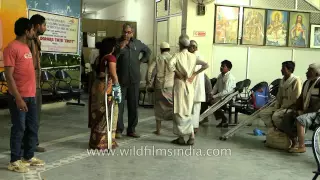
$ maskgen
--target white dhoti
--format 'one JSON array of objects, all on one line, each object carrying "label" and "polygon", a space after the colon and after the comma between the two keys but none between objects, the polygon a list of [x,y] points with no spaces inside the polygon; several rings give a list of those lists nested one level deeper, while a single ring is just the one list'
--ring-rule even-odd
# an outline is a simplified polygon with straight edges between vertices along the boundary
[{"label": "white dhoti", "polygon": [[182,136],[189,135],[193,133],[194,131],[193,122],[192,117],[194,116],[183,116],[183,117],[179,114],[174,114],[173,128],[173,132],[175,135]]},{"label": "white dhoti", "polygon": [[201,102],[195,102],[193,106],[193,113],[192,117],[193,125],[194,128],[199,128],[200,116],[201,106]]}]

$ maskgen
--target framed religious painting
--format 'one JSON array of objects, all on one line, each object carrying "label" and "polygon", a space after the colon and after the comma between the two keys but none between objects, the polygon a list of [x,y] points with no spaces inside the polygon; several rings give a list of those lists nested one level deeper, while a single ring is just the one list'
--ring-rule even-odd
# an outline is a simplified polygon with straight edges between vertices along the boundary
[{"label": "framed religious painting", "polygon": [[273,10],[267,10],[267,16],[266,29],[265,33],[266,39],[265,45],[270,46],[281,46],[279,47],[287,46],[288,42],[287,40],[288,32],[288,28],[289,12],[285,11]]},{"label": "framed religious painting", "polygon": [[289,46],[292,47],[300,47],[305,48],[309,47],[309,37],[310,17],[310,13],[296,12],[290,12],[289,31],[289,38],[288,36],[289,42]]},{"label": "framed religious painting", "polygon": [[238,44],[239,24],[239,11],[240,11],[239,7],[223,6],[216,6],[215,22],[214,39],[214,43],[225,44]]},{"label": "framed religious painting", "polygon": [[243,17],[242,36],[242,44],[245,45],[264,45],[264,40],[265,24],[266,14],[264,9],[263,9],[244,8]]},{"label": "framed religious painting", "polygon": [[320,48],[320,25],[312,24],[310,30],[311,28],[310,35],[310,48]]}]

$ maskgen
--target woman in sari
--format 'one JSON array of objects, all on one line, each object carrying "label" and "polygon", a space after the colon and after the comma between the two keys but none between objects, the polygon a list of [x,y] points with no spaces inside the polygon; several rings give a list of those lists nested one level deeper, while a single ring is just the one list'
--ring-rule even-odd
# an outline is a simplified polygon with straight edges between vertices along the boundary
[{"label": "woman in sari", "polygon": [[[117,126],[118,114],[118,106],[117,104],[121,102],[121,90],[120,86],[118,82],[118,77],[116,71],[116,57],[112,55],[116,44],[116,38],[107,38],[102,41],[101,47],[99,51],[99,60],[96,61],[96,77],[93,83],[90,95],[89,104],[89,128],[91,128],[91,132],[90,136],[89,147],[93,149],[107,149],[108,141],[106,111],[108,111],[109,120],[113,115],[112,130],[112,148],[114,149],[118,146],[115,140],[115,134]],[[106,92],[108,97],[108,108],[106,109],[106,105],[105,98]],[[113,114],[111,114],[111,107],[114,103]],[[107,77],[107,84],[106,81],[106,75]]]}]

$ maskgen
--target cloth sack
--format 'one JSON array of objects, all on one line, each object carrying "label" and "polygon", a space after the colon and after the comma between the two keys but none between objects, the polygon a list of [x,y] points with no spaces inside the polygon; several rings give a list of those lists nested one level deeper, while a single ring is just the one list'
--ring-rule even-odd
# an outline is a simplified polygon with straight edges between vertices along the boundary
[{"label": "cloth sack", "polygon": [[270,128],[266,136],[266,146],[272,148],[283,150],[287,150],[289,149],[291,145],[291,141],[289,137],[284,133],[280,131],[273,129],[275,128]]}]

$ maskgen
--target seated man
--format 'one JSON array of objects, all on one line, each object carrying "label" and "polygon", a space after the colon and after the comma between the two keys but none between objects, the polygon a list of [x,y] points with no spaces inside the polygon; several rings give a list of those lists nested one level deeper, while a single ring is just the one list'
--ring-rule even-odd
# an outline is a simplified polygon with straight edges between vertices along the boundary
[{"label": "seated man", "polygon": [[280,83],[279,89],[277,94],[276,101],[275,105],[270,107],[263,110],[259,113],[260,117],[269,128],[274,127],[278,128],[280,125],[284,115],[286,111],[291,111],[291,110],[287,108],[291,108],[295,104],[301,93],[302,88],[302,84],[300,79],[293,75],[293,74],[295,67],[295,63],[291,61],[287,61],[282,63],[282,67],[281,71],[283,76],[283,78]]},{"label": "seated man", "polygon": [[[232,64],[229,60],[225,60],[221,62],[221,66],[220,68],[221,74],[218,76],[216,84],[215,84],[211,93],[211,104],[213,104],[221,99],[227,95],[233,92],[233,91],[236,86],[235,77],[231,74],[230,70],[232,69]],[[222,121],[216,126],[219,127],[228,127],[228,125],[227,118],[221,108],[214,113],[216,120],[222,119]]]},{"label": "seated man", "polygon": [[[296,111],[285,115],[284,120],[281,124],[280,130],[284,131],[290,138],[292,142],[292,145],[289,152],[294,153],[302,153],[306,152],[304,141],[305,132],[306,128],[310,128],[310,126],[316,126],[320,124],[319,110],[320,108],[320,64],[311,64],[308,69],[306,75],[308,80],[304,83],[302,93],[297,101],[296,106]],[[299,141],[299,146],[296,146],[296,140],[297,136]]]}]

